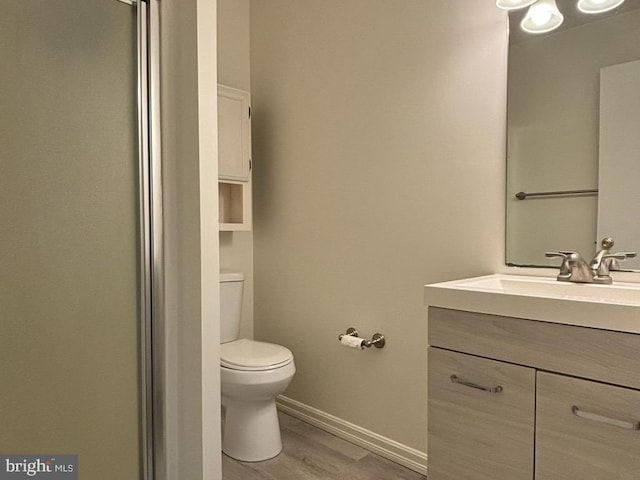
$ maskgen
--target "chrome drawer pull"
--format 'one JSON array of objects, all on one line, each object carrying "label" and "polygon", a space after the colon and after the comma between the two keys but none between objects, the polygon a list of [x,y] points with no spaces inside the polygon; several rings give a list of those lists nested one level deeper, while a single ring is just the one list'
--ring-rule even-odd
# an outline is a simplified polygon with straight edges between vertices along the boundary
[{"label": "chrome drawer pull", "polygon": [[639,431],[640,429],[640,422],[629,422],[616,419],[588,412],[581,410],[575,404],[572,408],[572,412],[575,416],[586,419],[622,428],[630,430]]},{"label": "chrome drawer pull", "polygon": [[477,389],[491,393],[499,393],[503,391],[503,387],[499,385],[494,387],[490,387],[481,385],[475,383],[460,379],[455,375],[451,375],[450,379],[452,383],[454,383],[473,388]]}]

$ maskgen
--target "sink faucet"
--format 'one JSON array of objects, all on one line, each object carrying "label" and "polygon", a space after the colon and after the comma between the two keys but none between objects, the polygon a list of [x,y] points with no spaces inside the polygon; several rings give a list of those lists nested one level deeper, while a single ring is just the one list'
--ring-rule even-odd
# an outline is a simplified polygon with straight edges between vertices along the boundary
[{"label": "sink faucet", "polygon": [[618,260],[622,261],[628,258],[633,258],[637,256],[636,252],[629,252],[611,253],[610,250],[614,244],[613,238],[606,238],[601,241],[602,249],[598,251],[589,264],[582,258],[578,252],[570,251],[548,252],[544,253],[546,257],[559,257],[563,259],[557,279],[559,281],[582,283],[612,284],[612,279],[609,273],[610,270],[619,268]]},{"label": "sink faucet", "polygon": [[563,260],[560,268],[560,272],[557,278],[558,281],[562,281],[580,283],[594,283],[594,276],[589,264],[584,260],[578,252],[570,251],[562,251],[558,252],[546,252],[545,257],[561,257]]},{"label": "sink faucet", "polygon": [[601,241],[601,250],[598,251],[590,263],[590,267],[593,271],[594,279],[597,283],[611,284],[612,280],[609,274],[610,270],[618,270],[620,266],[618,261],[622,261],[629,258],[633,258],[637,256],[637,252],[629,252],[611,253],[610,250],[614,245],[614,240],[608,236]]}]

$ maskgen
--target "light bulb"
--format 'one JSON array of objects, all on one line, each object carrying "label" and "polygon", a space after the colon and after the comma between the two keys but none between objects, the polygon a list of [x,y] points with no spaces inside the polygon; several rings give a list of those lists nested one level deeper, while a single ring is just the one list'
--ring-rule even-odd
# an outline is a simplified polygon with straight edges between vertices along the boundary
[{"label": "light bulb", "polygon": [[520,25],[523,30],[529,33],[538,34],[549,32],[559,27],[562,23],[564,19],[563,15],[558,9],[555,0],[538,0],[538,2],[532,5],[527,12]]},{"label": "light bulb", "polygon": [[552,13],[544,9],[538,9],[534,12],[532,12],[531,19],[535,25],[540,27],[546,25],[550,21],[552,17]]},{"label": "light bulb", "polygon": [[587,14],[594,14],[603,13],[614,9],[622,4],[625,0],[579,0],[577,6],[580,11]]}]

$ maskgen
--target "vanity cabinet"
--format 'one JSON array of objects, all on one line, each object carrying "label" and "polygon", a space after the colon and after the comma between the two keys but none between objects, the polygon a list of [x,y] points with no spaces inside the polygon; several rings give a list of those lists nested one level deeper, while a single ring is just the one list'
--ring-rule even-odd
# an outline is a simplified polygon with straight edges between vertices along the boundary
[{"label": "vanity cabinet", "polygon": [[535,397],[535,370],[533,369],[431,347],[429,351],[429,479],[464,480],[478,479],[487,480],[530,480],[533,469],[533,460]]},{"label": "vanity cabinet", "polygon": [[577,479],[640,479],[640,432],[638,422],[640,415],[640,391],[538,371],[537,380],[536,465],[536,479],[572,480]]},{"label": "vanity cabinet", "polygon": [[558,480],[639,480],[640,466],[640,335],[508,317],[429,307],[428,396],[428,436],[429,480],[495,480],[499,479]]},{"label": "vanity cabinet", "polygon": [[218,172],[219,182],[219,216],[220,230],[224,231],[243,230],[250,230],[252,217],[251,138],[250,105],[250,93],[223,85],[218,85],[218,146],[219,168]]}]

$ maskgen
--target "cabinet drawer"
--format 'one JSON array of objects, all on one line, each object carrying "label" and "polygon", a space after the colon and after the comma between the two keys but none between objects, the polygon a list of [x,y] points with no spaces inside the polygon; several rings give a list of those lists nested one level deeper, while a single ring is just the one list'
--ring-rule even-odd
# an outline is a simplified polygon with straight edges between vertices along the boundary
[{"label": "cabinet drawer", "polygon": [[429,345],[533,367],[640,389],[640,335],[499,316],[430,307],[428,322]]},{"label": "cabinet drawer", "polygon": [[640,476],[640,430],[636,429],[640,420],[640,391],[632,390],[553,374],[538,372],[536,435],[536,480],[574,480],[583,479],[606,480],[638,480]]},{"label": "cabinet drawer", "polygon": [[[430,347],[428,351],[428,438],[429,480],[533,480],[533,466],[535,370],[527,368]],[[493,393],[479,389],[479,385],[500,390]],[[471,382],[476,386],[468,386],[452,381],[452,374],[456,382]]]}]

